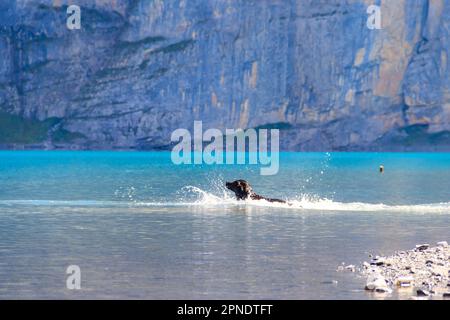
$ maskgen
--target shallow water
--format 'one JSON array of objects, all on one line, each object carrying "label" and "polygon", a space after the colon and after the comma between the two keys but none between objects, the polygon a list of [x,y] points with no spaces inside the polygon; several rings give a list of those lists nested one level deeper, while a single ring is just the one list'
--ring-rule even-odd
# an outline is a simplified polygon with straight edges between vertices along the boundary
[{"label": "shallow water", "polygon": [[[228,165],[206,166],[176,166],[171,163],[169,153],[93,152],[0,152],[0,298],[76,298],[223,299],[363,299],[398,298],[396,293],[390,296],[373,296],[363,291],[364,280],[355,274],[335,271],[341,263],[356,264],[368,259],[368,253],[385,254],[414,247],[416,243],[450,240],[450,205],[448,195],[450,188],[450,154],[330,153],[285,153],[281,155],[280,172],[274,176],[259,176],[259,166]],[[257,193],[287,199],[293,205],[284,205],[261,202],[237,202],[223,186],[224,182],[239,178],[249,180]],[[75,264],[81,267],[81,291],[66,289],[66,267]],[[383,175],[377,171],[382,163],[387,168]]]}]

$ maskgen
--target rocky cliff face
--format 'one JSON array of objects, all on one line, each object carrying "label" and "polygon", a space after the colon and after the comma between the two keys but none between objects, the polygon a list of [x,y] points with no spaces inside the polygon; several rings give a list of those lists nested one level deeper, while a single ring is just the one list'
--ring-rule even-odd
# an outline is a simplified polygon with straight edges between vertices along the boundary
[{"label": "rocky cliff face", "polygon": [[[1,0],[0,5],[0,141],[3,147],[82,148],[120,148],[159,149],[169,147],[171,132],[177,128],[192,128],[194,120],[202,120],[204,127],[224,128],[277,127],[281,129],[281,147],[292,150],[450,150],[450,0],[137,0]],[[81,6],[81,30],[70,30],[66,28],[67,8],[71,3]],[[381,7],[381,31],[367,28],[367,7],[373,3]]]}]

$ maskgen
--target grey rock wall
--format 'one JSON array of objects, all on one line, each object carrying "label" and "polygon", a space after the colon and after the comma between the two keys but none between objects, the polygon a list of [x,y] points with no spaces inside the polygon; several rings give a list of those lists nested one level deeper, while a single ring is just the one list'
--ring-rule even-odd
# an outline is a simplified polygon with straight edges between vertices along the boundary
[{"label": "grey rock wall", "polygon": [[[450,0],[202,0],[1,0],[0,5],[0,143],[4,148],[67,148],[110,149],[114,148],[161,149],[169,148],[171,131],[177,128],[192,128],[194,120],[202,120],[204,127],[225,128],[277,127],[281,129],[281,147],[290,150],[450,150]],[[381,5],[382,30],[371,30],[366,27],[367,7],[372,4]],[[81,30],[66,29],[67,7],[70,3],[81,6]]]}]

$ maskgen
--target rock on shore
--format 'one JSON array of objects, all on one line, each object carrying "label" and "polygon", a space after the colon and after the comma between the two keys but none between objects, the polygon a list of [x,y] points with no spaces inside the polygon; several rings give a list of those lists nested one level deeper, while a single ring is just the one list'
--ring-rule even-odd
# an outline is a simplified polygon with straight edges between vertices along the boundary
[{"label": "rock on shore", "polygon": [[413,297],[427,297],[450,298],[450,247],[446,241],[440,241],[433,248],[428,244],[418,244],[414,249],[406,251],[399,251],[390,256],[383,257],[379,256],[372,257],[371,263],[365,262],[358,269],[363,276],[367,277],[367,281],[365,289],[376,292],[390,293],[393,289],[412,288],[412,293]]}]

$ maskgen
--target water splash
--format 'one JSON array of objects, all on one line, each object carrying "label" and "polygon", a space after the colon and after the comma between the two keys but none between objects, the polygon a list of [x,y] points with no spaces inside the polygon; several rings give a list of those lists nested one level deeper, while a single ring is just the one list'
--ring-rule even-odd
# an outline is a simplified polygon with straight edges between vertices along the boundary
[{"label": "water splash", "polygon": [[223,184],[218,183],[214,192],[209,192],[195,186],[184,186],[178,193],[178,198],[173,201],[149,202],[151,201],[137,201],[132,198],[127,201],[106,201],[84,200],[0,200],[0,206],[34,206],[87,207],[178,207],[186,206],[214,207],[249,206],[280,208],[300,211],[317,211],[325,212],[329,211],[364,212],[432,213],[450,213],[450,202],[446,202],[429,204],[407,205],[393,205],[356,202],[340,202],[314,195],[303,194],[298,197],[291,199],[286,199],[288,203],[274,203],[263,200],[251,200],[239,201],[232,197],[223,186]]}]

